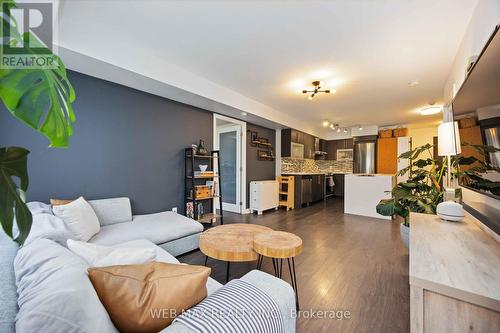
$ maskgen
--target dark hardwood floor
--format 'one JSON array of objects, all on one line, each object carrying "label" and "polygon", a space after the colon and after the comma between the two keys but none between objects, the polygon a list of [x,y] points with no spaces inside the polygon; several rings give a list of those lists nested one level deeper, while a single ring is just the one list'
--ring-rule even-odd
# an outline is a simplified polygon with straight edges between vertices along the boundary
[{"label": "dark hardwood floor", "polygon": [[[397,223],[382,220],[351,215],[343,213],[343,202],[339,199],[330,199],[325,202],[317,203],[305,208],[285,212],[284,210],[267,212],[260,216],[224,213],[225,223],[250,223],[264,225],[274,229],[295,233],[303,239],[303,252],[296,260],[297,277],[301,310],[348,310],[352,318],[343,320],[331,319],[299,318],[297,322],[297,332],[350,332],[354,333],[373,332],[409,332],[409,308],[408,253],[401,242]],[[208,266],[212,267],[212,277],[221,283],[225,283],[225,263],[209,259]],[[231,265],[230,278],[238,278],[255,267],[256,263],[237,263]],[[179,257],[180,262],[204,265],[204,256],[199,250]],[[272,273],[273,269],[270,260],[264,260],[263,271]],[[289,282],[288,269],[284,270],[284,277]]]}]

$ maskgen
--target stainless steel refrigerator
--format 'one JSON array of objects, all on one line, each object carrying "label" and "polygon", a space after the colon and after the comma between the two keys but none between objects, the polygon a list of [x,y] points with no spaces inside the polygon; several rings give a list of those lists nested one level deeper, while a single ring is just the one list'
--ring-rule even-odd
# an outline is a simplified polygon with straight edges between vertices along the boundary
[{"label": "stainless steel refrigerator", "polygon": [[353,156],[354,160],[353,171],[354,173],[375,174],[376,172],[376,152],[377,136],[370,136],[368,137],[358,137],[354,139],[354,145]]}]

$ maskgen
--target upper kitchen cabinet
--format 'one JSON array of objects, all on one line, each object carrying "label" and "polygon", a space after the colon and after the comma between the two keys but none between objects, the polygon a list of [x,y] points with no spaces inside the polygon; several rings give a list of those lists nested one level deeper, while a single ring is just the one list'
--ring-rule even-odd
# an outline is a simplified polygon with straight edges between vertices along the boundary
[{"label": "upper kitchen cabinet", "polygon": [[339,140],[333,140],[327,141],[326,148],[327,146],[326,152],[327,150],[327,159],[330,160],[337,160],[337,150],[346,149],[353,149],[354,143],[353,144],[353,139],[343,139]]},{"label": "upper kitchen cabinet", "polygon": [[[281,131],[281,147],[282,145],[281,152],[282,157],[295,157],[300,158],[301,156],[298,152],[302,153],[302,147],[303,149],[303,153],[302,157],[305,158],[314,159],[315,143],[315,137],[311,135],[292,129],[285,129]],[[293,143],[293,149],[291,148]]]}]

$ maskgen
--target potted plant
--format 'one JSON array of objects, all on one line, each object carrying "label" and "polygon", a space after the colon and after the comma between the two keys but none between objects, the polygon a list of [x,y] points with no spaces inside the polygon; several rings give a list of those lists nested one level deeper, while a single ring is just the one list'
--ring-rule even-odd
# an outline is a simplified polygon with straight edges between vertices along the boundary
[{"label": "potted plant", "polygon": [[[392,190],[392,198],[381,200],[376,207],[377,212],[384,216],[400,216],[403,220],[400,229],[402,240],[408,249],[409,243],[410,212],[414,212],[430,214],[436,214],[437,205],[444,200],[442,181],[448,171],[443,157],[434,158],[432,152],[434,145],[427,144],[400,155],[400,159],[410,159],[410,165],[398,172],[397,177],[408,173],[409,177],[406,181],[398,183]],[[471,187],[496,194],[500,194],[500,182],[492,181],[481,177],[488,171],[500,172],[498,168],[492,166],[484,156],[489,153],[496,152],[500,150],[491,146],[473,145],[464,142],[463,146],[471,146],[482,155],[482,160],[472,156],[452,156],[452,177]],[[466,171],[461,171],[460,166],[469,166]]]},{"label": "potted plant", "polygon": [[[50,142],[50,147],[67,147],[69,138],[72,134],[72,123],[76,119],[71,105],[75,99],[75,93],[67,77],[66,70],[60,58],[52,54],[31,31],[20,34],[17,28],[18,24],[11,14],[11,10],[17,6],[14,0],[4,0],[0,9],[2,16],[2,41],[0,47],[4,48],[8,45],[36,45],[39,50],[26,49],[33,58],[42,54],[46,57],[51,57],[57,66],[46,68],[32,67],[28,66],[20,68],[0,68],[0,98],[8,111],[16,118],[48,138]],[[21,245],[30,232],[32,221],[32,215],[25,203],[25,193],[29,185],[27,158],[29,151],[21,147],[0,147],[0,224],[7,235]],[[17,236],[13,234],[14,217],[19,231]],[[45,49],[42,53],[39,48]]]},{"label": "potted plant", "polygon": [[410,159],[411,162],[409,166],[399,171],[396,176],[402,176],[408,173],[409,177],[406,181],[398,183],[392,190],[392,198],[381,200],[376,208],[378,213],[385,216],[400,216],[403,220],[400,229],[402,239],[407,249],[409,245],[409,236],[410,212],[418,212],[422,213],[435,214],[437,205],[443,201],[442,180],[446,170],[446,164],[440,159],[434,159],[432,152],[433,145],[427,144],[400,155],[399,158],[404,159]]}]

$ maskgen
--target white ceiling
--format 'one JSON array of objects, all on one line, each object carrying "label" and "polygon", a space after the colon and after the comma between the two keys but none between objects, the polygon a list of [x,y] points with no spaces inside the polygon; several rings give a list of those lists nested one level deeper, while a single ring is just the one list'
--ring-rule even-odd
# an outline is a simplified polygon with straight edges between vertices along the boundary
[{"label": "white ceiling", "polygon": [[[323,119],[329,119],[346,126],[363,125],[389,125],[427,121],[416,110],[430,102],[442,103],[443,87],[477,0],[384,0],[302,1],[71,1],[61,2],[59,44],[63,47],[175,86],[276,122],[318,133]],[[334,95],[320,95],[311,102],[289,84],[299,79],[309,82],[321,76],[313,73],[326,70],[330,74],[323,80],[338,79],[342,81]],[[421,83],[415,87],[408,87],[407,82],[414,78]]]}]

